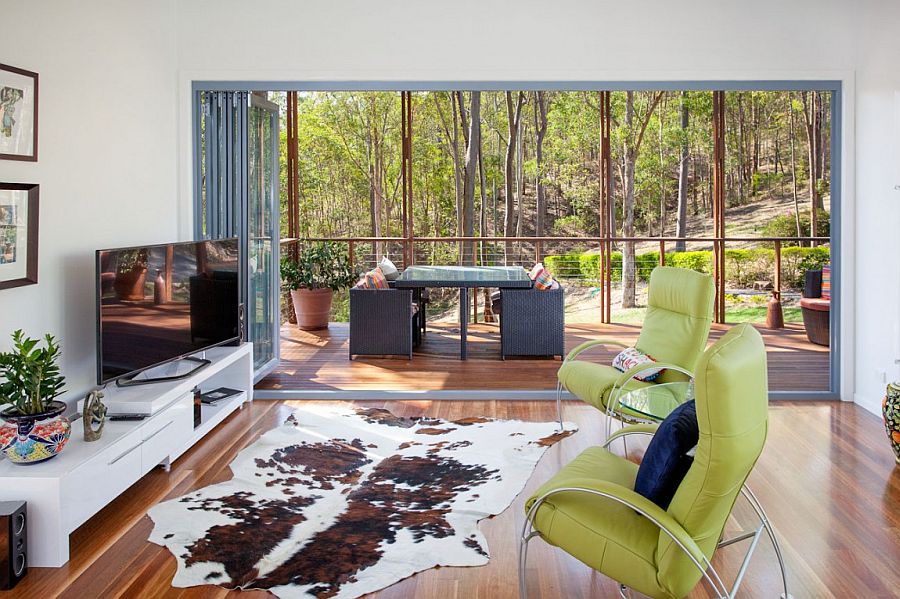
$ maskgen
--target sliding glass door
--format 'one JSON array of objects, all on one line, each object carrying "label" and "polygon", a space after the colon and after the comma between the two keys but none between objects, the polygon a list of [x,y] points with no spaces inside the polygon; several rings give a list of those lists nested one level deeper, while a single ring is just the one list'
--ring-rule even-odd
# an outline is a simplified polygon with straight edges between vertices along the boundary
[{"label": "sliding glass door", "polygon": [[277,105],[267,100],[265,95],[245,92],[198,92],[195,99],[197,124],[195,138],[195,234],[198,239],[236,237],[240,238],[244,316],[244,338],[254,343],[254,367],[257,380],[273,369],[278,359],[278,239],[277,216],[278,186],[278,129],[279,113]]}]

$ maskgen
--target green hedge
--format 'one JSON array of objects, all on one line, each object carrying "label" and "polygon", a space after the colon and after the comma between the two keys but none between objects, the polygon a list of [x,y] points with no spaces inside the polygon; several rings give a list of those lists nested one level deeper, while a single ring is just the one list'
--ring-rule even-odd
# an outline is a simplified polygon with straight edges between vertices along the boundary
[{"label": "green hedge", "polygon": [[[774,250],[765,248],[749,249],[729,249],[725,250],[726,266],[726,281],[731,284],[746,287],[759,280],[774,282]],[[788,247],[782,249],[782,279],[785,286],[796,288],[802,287],[803,273],[808,270],[819,269],[830,261],[829,247]],[[559,278],[583,279],[589,281],[598,281],[600,274],[600,255],[595,253],[570,253],[562,255],[549,255],[544,258],[544,264],[553,275]],[[712,251],[707,251],[667,252],[666,265],[708,273],[712,273]],[[653,251],[635,255],[636,272],[638,280],[647,281],[653,269],[658,265],[659,253]],[[613,252],[611,257],[612,275],[613,280],[620,280],[622,275],[622,252]]]}]

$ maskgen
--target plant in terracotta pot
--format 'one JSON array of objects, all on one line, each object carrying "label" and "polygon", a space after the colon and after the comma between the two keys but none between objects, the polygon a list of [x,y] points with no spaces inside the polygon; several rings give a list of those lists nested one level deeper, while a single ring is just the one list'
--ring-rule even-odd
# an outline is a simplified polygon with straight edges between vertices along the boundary
[{"label": "plant in terracotta pot", "polygon": [[339,244],[331,241],[309,245],[300,250],[296,259],[286,254],[281,263],[281,277],[284,288],[290,291],[298,326],[304,330],[314,330],[327,328],[332,306],[333,292],[351,286],[358,277],[353,271],[346,250]]},{"label": "plant in terracotta pot", "polygon": [[58,362],[61,353],[60,346],[51,334],[44,335],[44,347],[39,347],[39,340],[26,337],[21,329],[12,333],[13,349],[8,352],[0,352],[0,404],[13,404],[0,413],[0,449],[12,463],[31,464],[45,461],[60,453],[68,441],[71,433],[70,421],[63,415],[66,409],[66,403],[54,399],[63,393],[65,378],[61,375]]},{"label": "plant in terracotta pot", "polygon": [[120,257],[113,286],[118,298],[129,301],[139,301],[144,299],[144,285],[146,280],[148,257],[146,248],[122,253]]}]

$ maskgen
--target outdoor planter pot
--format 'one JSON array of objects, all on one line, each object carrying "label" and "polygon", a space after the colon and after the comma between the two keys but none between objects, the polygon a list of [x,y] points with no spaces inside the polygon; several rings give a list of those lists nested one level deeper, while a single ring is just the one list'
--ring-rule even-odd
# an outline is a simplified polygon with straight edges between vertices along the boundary
[{"label": "outdoor planter pot", "polygon": [[14,464],[32,464],[45,461],[59,454],[69,440],[71,432],[71,425],[67,417],[63,416],[67,406],[62,401],[51,401],[44,412],[33,414],[21,414],[13,408],[9,408],[0,413],[3,422],[0,426],[0,448],[5,456]]},{"label": "outdoor planter pot", "polygon": [[115,280],[113,284],[114,289],[118,298],[127,301],[139,301],[144,299],[144,287],[147,271],[146,267],[137,266],[128,271],[116,274]]},{"label": "outdoor planter pot", "polygon": [[291,296],[297,320],[298,327],[304,331],[327,329],[332,306],[333,290],[327,288],[321,289],[302,289],[291,290]]}]

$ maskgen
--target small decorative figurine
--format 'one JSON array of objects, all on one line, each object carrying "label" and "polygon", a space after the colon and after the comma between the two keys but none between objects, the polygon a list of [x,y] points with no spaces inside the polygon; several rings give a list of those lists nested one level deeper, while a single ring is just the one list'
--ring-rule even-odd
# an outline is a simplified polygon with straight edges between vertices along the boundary
[{"label": "small decorative figurine", "polygon": [[[105,423],[107,410],[106,406],[102,403],[103,393],[98,390],[92,390],[85,398],[83,408],[83,415],[84,437],[86,442],[91,442],[100,439]],[[100,424],[95,430],[94,426],[95,424]]]}]

